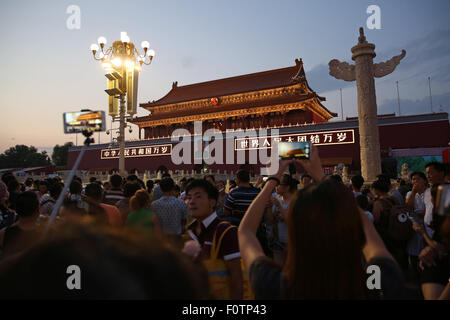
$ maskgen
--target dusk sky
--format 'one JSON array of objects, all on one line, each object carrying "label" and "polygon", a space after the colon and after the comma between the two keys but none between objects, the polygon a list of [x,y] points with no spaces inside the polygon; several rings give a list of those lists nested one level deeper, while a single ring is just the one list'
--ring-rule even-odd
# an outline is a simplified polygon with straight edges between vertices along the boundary
[{"label": "dusk sky", "polygon": [[[402,115],[431,112],[427,77],[431,77],[433,112],[450,112],[450,0],[419,1],[411,0],[366,1],[362,0],[300,0],[292,1],[238,0],[218,1],[214,0],[114,1],[81,1],[19,0],[0,2],[0,32],[3,43],[0,58],[3,75],[0,79],[0,153],[17,144],[32,145],[50,153],[54,145],[71,141],[75,143],[75,135],[63,134],[62,113],[85,108],[107,110],[106,78],[99,62],[94,60],[89,47],[100,36],[106,36],[109,45],[120,38],[120,31],[126,31],[133,42],[140,48],[141,41],[147,40],[156,54],[151,66],[145,66],[139,80],[139,103],[160,99],[171,89],[172,82],[177,81],[179,86],[245,74],[292,66],[296,58],[302,58],[310,87],[326,99],[324,105],[341,119],[339,88],[343,89],[344,117],[357,116],[357,101],[355,84],[332,78],[328,73],[328,62],[334,58],[352,63],[350,48],[357,43],[359,27],[363,26],[368,41],[377,45],[375,63],[382,62],[406,50],[407,54],[393,74],[376,80],[378,114],[398,112],[396,81],[399,81]],[[370,15],[366,11],[369,5],[378,5],[381,10],[381,29],[369,30],[365,22]],[[71,14],[65,12],[70,5],[77,5],[81,11],[80,29],[70,30],[65,23]],[[132,134],[127,133],[127,139],[137,139],[137,126]],[[111,138],[102,132],[100,142],[109,142]],[[147,115],[148,111],[140,110],[137,115]],[[83,142],[79,135],[78,144]]]}]

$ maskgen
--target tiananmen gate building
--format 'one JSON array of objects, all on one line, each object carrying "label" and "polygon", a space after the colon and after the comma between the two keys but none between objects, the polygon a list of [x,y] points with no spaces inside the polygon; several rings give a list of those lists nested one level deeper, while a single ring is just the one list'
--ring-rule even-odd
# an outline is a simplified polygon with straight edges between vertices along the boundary
[{"label": "tiananmen gate building", "polygon": [[[183,86],[173,83],[172,88],[165,96],[158,100],[139,105],[151,113],[147,116],[134,118],[131,122],[139,127],[139,141],[126,141],[125,156],[126,171],[130,172],[182,170],[186,171],[235,172],[241,168],[246,168],[254,174],[259,174],[260,164],[249,163],[249,152],[256,149],[267,148],[273,139],[284,142],[301,141],[309,141],[318,146],[323,165],[330,171],[334,166],[342,164],[348,167],[350,172],[358,172],[360,168],[360,156],[358,122],[358,118],[349,118],[345,121],[328,121],[337,115],[323,106],[321,102],[325,100],[309,87],[301,60],[295,59],[295,65],[290,67]],[[378,120],[382,158],[389,159],[415,157],[441,157],[450,140],[448,113],[433,113],[429,114],[408,116],[380,115]],[[190,163],[177,164],[172,161],[172,153],[181,139],[190,139],[193,146],[200,141],[201,148],[205,148],[210,142],[203,139],[203,134],[207,130],[223,134],[222,142],[225,154],[219,163],[208,164],[207,160],[199,160],[193,152],[189,155]],[[92,145],[87,149],[78,170],[103,171],[118,171],[119,146],[107,143]],[[236,161],[238,152],[246,152],[244,163],[226,164],[226,153],[233,153]],[[72,147],[69,152],[68,169],[73,166],[81,147]],[[195,121],[201,121],[201,132],[195,126]],[[248,137],[239,135],[249,132],[255,133]],[[227,136],[231,136],[232,143],[227,145]],[[178,134],[176,129],[185,129],[182,135]],[[170,138],[177,135],[177,139]]]}]

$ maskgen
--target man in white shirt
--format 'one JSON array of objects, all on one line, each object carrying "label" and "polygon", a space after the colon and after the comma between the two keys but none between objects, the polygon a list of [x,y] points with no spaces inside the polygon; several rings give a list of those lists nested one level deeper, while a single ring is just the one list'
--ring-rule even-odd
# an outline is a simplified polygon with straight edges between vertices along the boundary
[{"label": "man in white shirt", "polygon": [[419,215],[419,216],[423,217],[425,213],[425,205],[424,198],[426,190],[429,190],[428,186],[428,182],[426,176],[421,172],[413,172],[411,175],[411,179],[413,187],[412,190],[407,193],[406,198],[407,199],[406,204],[407,207],[414,211],[414,213]]},{"label": "man in white shirt", "polygon": [[[426,177],[423,172],[413,172],[410,176],[413,186],[412,191],[409,191],[406,196],[406,206],[413,212],[412,217],[417,224],[423,225],[424,223],[425,205],[424,200],[425,190],[427,190],[428,182]],[[409,258],[409,262],[410,268],[414,275],[418,277],[418,257],[421,251],[424,247],[423,241],[423,237],[420,233],[416,233],[409,241],[407,247],[407,251]]]},{"label": "man in white shirt", "polygon": [[[428,180],[431,186],[435,184],[444,182],[445,178],[446,172],[444,164],[437,162],[431,162],[426,165],[426,172]],[[433,205],[431,199],[431,188],[428,188],[424,194],[425,212],[424,221],[427,232],[431,239],[434,232],[431,228],[431,224],[433,219]]]}]

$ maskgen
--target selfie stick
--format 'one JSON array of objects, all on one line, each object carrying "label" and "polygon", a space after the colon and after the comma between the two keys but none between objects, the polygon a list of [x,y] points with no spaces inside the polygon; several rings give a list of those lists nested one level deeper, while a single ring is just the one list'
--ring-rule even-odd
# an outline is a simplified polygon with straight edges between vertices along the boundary
[{"label": "selfie stick", "polygon": [[90,138],[94,132],[85,130],[81,132],[86,138],[86,139],[82,148],[71,171],[63,189],[59,196],[57,201],[53,209],[48,223],[45,232],[47,233],[54,219],[55,219],[60,207],[67,192],[74,176],[77,169],[85,151],[90,144],[94,142],[94,138]]}]

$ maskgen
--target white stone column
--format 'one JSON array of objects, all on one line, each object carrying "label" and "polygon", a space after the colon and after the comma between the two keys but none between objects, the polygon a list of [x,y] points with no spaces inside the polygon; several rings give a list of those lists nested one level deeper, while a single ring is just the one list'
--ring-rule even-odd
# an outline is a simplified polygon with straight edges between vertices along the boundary
[{"label": "white stone column", "polygon": [[376,55],[374,50],[376,45],[368,43],[364,40],[364,42],[354,46],[351,50],[353,54],[352,58],[355,62],[355,75],[357,87],[358,107],[358,113],[360,145],[361,171],[362,175],[368,183],[376,180],[377,175],[381,174],[381,160],[379,136],[376,95],[373,73],[373,59]]},{"label": "white stone column", "polygon": [[351,49],[352,54],[352,58],[355,62],[354,65],[334,59],[329,62],[330,75],[338,79],[349,81],[356,81],[357,87],[358,111],[360,146],[361,174],[368,183],[375,181],[377,176],[382,173],[378,122],[376,97],[374,77],[380,78],[393,72],[400,61],[407,54],[404,49],[400,55],[396,56],[385,62],[374,64],[373,59],[376,55],[374,50],[376,45],[367,42],[362,28],[360,28],[360,36],[358,40],[358,44]]}]

